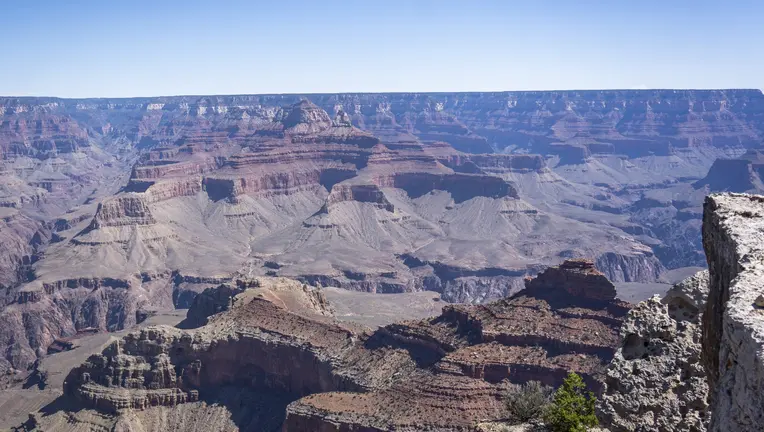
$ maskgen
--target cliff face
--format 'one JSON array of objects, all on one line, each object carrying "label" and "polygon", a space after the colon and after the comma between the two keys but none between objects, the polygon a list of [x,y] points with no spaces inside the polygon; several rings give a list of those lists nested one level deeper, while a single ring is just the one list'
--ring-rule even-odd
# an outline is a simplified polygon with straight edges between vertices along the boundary
[{"label": "cliff face", "polygon": [[731,194],[708,196],[704,208],[703,241],[707,256],[710,274],[710,291],[703,319],[703,359],[708,376],[709,385],[712,390],[711,399],[712,416],[710,431],[755,430],[760,428],[764,421],[764,399],[761,391],[764,387],[764,360],[761,348],[764,344],[764,315],[761,311],[762,299],[761,285],[762,273],[762,248],[764,244],[764,199],[758,196]]},{"label": "cliff face", "polygon": [[761,430],[764,404],[761,391],[764,386],[762,348],[764,344],[764,296],[761,291],[762,269],[762,248],[764,244],[764,200],[761,196],[742,194],[714,194],[707,197],[704,205],[703,238],[709,269],[673,287],[660,303],[657,298],[641,303],[630,314],[622,327],[623,348],[618,351],[608,370],[607,388],[598,409],[610,430],[723,431]]},{"label": "cliff face", "polygon": [[[480,154],[507,145],[534,148],[533,153],[547,153],[540,148],[577,136],[594,138],[588,146],[593,153],[612,152],[634,155],[676,151],[696,145],[716,145],[745,144],[762,132],[764,96],[757,90],[658,90],[642,91],[614,90],[610,91],[569,91],[535,92],[354,94],[285,95],[191,96],[123,99],[73,100],[50,98],[1,98],[0,103],[4,115],[48,115],[77,112],[92,122],[105,112],[107,121],[98,130],[110,134],[128,131],[141,134],[151,131],[171,133],[174,125],[158,121],[163,113],[172,112],[206,120],[226,116],[228,129],[220,127],[220,132],[246,132],[263,119],[284,118],[289,127],[320,121],[324,126],[332,123],[332,116],[307,112],[287,116],[273,108],[296,103],[306,98],[333,115],[337,114],[366,130],[385,129],[396,126],[415,134],[422,140],[444,141],[463,151]],[[141,113],[139,127],[117,121],[126,113]],[[77,142],[78,133],[66,142]],[[688,116],[688,112],[704,115]],[[224,136],[213,133],[209,137]]]},{"label": "cliff face", "polygon": [[[93,278],[71,279],[33,286],[17,292],[13,303],[6,305],[0,313],[0,344],[8,348],[0,364],[8,371],[7,376],[13,379],[20,379],[24,377],[28,368],[38,358],[44,356],[48,348],[57,338],[75,336],[82,330],[95,328],[104,331],[115,331],[130,327],[145,318],[144,308],[171,308],[173,287],[168,274],[150,279],[149,275],[145,275],[145,280],[135,277],[125,279]],[[13,370],[19,370],[19,376],[14,376]]]},{"label": "cliff face", "polygon": [[[35,236],[39,237],[44,228],[39,222],[12,208],[4,208],[0,206],[0,242],[3,246],[0,250],[0,290],[4,291],[9,290],[20,283],[29,279],[29,272],[32,261],[36,258],[35,254],[36,248]],[[12,299],[0,299],[0,305]]]}]

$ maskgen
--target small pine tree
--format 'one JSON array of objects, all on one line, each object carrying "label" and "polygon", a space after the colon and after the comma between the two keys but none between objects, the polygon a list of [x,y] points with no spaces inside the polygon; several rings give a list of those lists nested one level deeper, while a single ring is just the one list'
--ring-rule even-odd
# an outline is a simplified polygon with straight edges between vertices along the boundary
[{"label": "small pine tree", "polygon": [[570,372],[560,388],[555,392],[550,405],[544,414],[544,420],[547,426],[554,432],[585,432],[587,428],[597,426],[598,422],[595,413],[596,398],[592,392],[586,390],[586,386],[582,378],[574,372]]}]

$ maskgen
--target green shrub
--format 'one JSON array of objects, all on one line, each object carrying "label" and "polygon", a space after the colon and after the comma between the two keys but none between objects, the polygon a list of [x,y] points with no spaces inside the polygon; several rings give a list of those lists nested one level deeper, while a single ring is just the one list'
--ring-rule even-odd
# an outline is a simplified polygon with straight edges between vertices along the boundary
[{"label": "green shrub", "polygon": [[513,386],[508,392],[505,401],[506,407],[510,415],[512,421],[524,423],[533,420],[537,420],[541,418],[550,401],[551,389],[537,381],[530,381],[519,386]]},{"label": "green shrub", "polygon": [[549,406],[544,413],[544,420],[547,426],[554,432],[584,432],[589,427],[593,427],[599,425],[595,413],[595,407],[596,399],[593,393],[586,390],[586,385],[578,374],[571,372],[564,381],[563,385],[556,391]]}]

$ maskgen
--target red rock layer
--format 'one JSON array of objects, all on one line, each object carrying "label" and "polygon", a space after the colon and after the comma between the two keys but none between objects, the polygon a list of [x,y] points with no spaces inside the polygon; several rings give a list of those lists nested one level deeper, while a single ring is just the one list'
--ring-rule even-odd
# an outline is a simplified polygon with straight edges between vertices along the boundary
[{"label": "red rock layer", "polygon": [[[417,142],[391,149],[381,144],[379,139],[350,125],[347,120],[332,121],[326,112],[305,99],[291,107],[280,121],[262,123],[248,140],[244,151],[229,155],[208,146],[207,155],[197,154],[193,146],[185,145],[175,149],[162,147],[154,149],[134,168],[128,189],[136,191],[153,191],[160,188],[168,192],[160,195],[162,199],[194,192],[193,188],[168,186],[182,182],[189,182],[193,178],[201,178],[201,186],[213,200],[227,199],[235,202],[238,195],[283,194],[320,185],[330,189],[332,185],[348,179],[360,176],[356,183],[371,183],[364,187],[394,187],[403,189],[416,196],[438,189],[460,194],[459,201],[476,196],[502,197],[507,196],[516,197],[517,193],[512,186],[500,178],[486,175],[478,170],[471,172],[458,172],[461,165],[472,163],[469,156],[456,151],[449,146],[441,150],[455,170],[447,168]],[[500,162],[493,162],[489,155],[477,155],[478,163],[522,170],[537,169],[542,161],[522,156],[499,157]]]}]

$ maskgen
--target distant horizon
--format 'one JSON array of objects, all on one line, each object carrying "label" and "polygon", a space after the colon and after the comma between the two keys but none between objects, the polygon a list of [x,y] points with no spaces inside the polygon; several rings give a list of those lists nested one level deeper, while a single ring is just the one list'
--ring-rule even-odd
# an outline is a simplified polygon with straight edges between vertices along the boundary
[{"label": "distant horizon", "polygon": [[495,90],[473,91],[350,91],[328,92],[293,92],[271,93],[233,93],[211,94],[194,93],[186,94],[165,94],[145,96],[104,96],[82,97],[64,97],[47,95],[43,96],[33,95],[0,95],[0,99],[45,99],[78,100],[119,99],[151,99],[162,98],[225,97],[256,96],[312,96],[335,95],[412,95],[481,94],[514,93],[563,93],[586,92],[651,92],[666,91],[689,92],[693,91],[702,92],[747,91],[757,92],[764,94],[764,89],[756,88],[719,88],[603,88],[569,89],[527,90]]}]

